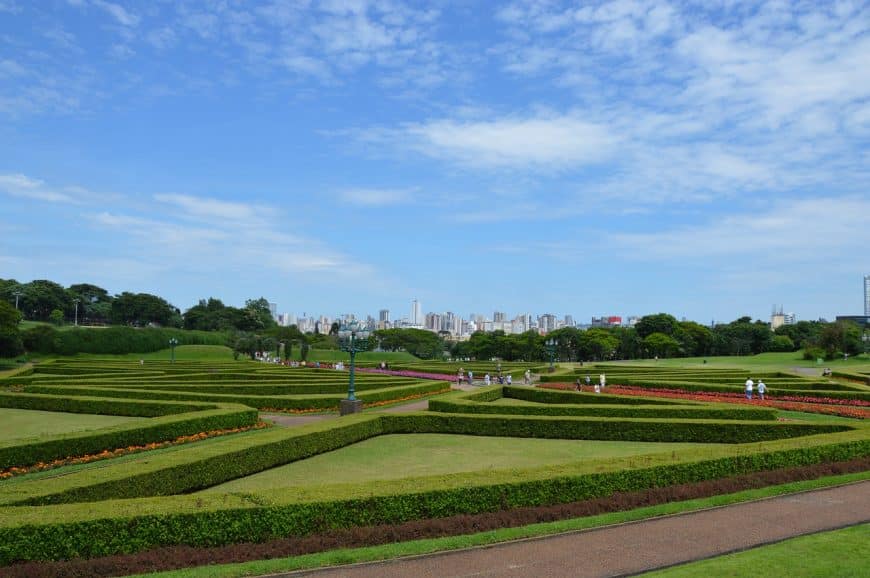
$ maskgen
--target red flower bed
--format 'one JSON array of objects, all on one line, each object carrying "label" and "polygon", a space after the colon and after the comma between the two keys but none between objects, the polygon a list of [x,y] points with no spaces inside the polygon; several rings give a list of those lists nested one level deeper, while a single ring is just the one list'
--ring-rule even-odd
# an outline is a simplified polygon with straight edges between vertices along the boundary
[{"label": "red flower bed", "polygon": [[261,421],[254,425],[220,430],[216,430],[178,437],[172,440],[125,447],[112,450],[104,450],[99,453],[68,457],[47,462],[40,462],[34,465],[26,467],[11,467],[0,471],[0,480],[23,474],[75,464],[85,463],[135,453],[198,441],[214,437],[269,427],[268,423]]},{"label": "red flower bed", "polygon": [[[606,387],[603,391],[610,394],[661,397],[706,402],[747,404],[784,410],[823,414],[862,419],[870,418],[870,410],[862,409],[869,405],[868,401],[805,396],[779,396],[775,399],[768,397],[763,400],[756,397],[751,400],[746,399],[744,393],[716,392],[688,392],[683,390],[660,388],[649,388],[634,386],[611,385]],[[577,385],[568,383],[548,383],[538,385],[542,388],[565,390],[574,390]]]}]

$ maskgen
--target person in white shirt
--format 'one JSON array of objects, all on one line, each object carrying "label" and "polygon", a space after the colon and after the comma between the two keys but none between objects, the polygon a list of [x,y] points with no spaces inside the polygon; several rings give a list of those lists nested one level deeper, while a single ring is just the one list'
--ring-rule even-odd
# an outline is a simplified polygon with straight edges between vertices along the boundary
[{"label": "person in white shirt", "polygon": [[512,375],[510,374],[508,374],[506,378],[507,384],[508,385],[512,385]]},{"label": "person in white shirt", "polygon": [[764,398],[766,390],[766,386],[761,378],[759,381],[757,385],[757,389],[759,396],[761,400],[764,400]]},{"label": "person in white shirt", "polygon": [[752,399],[752,395],[754,383],[752,379],[748,377],[745,383],[745,394],[747,399],[750,400]]},{"label": "person in white shirt", "polygon": [[486,373],[484,377],[484,382],[486,386],[487,386],[491,385],[491,378],[489,374],[490,373]]},{"label": "person in white shirt", "polygon": [[601,373],[599,377],[600,387],[603,389],[606,385],[606,377],[604,373]]}]

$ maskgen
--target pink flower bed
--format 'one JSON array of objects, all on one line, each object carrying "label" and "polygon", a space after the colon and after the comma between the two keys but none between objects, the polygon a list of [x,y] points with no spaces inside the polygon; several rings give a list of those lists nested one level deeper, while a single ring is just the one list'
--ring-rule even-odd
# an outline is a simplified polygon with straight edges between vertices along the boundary
[{"label": "pink flower bed", "polygon": [[456,380],[455,376],[444,374],[421,372],[406,370],[385,370],[374,368],[356,368],[356,372],[374,373],[397,376],[422,379],[426,379],[452,382]]}]

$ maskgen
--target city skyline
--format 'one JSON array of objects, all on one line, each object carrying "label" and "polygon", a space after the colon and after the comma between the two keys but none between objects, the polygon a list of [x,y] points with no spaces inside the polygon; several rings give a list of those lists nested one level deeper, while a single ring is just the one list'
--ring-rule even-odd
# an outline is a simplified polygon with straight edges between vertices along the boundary
[{"label": "city skyline", "polygon": [[408,312],[409,299],[418,299],[428,311],[560,311],[580,321],[611,312],[625,316],[664,312],[699,321],[768,318],[770,303],[782,303],[801,320],[862,312],[856,280],[870,272],[867,146],[870,122],[870,34],[868,3],[625,1],[402,2],[155,2],[71,0],[48,3],[0,0],[0,278],[94,283],[114,293],[128,291],[160,294],[182,310],[211,295],[236,306],[261,295],[289,311]]}]

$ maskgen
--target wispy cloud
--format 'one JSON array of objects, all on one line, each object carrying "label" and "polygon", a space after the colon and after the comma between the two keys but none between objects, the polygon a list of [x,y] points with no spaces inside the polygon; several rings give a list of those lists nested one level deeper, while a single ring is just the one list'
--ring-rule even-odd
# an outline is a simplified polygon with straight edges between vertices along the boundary
[{"label": "wispy cloud", "polygon": [[408,203],[412,200],[412,191],[407,189],[383,189],[361,188],[355,188],[340,191],[339,198],[344,202],[359,206],[370,206],[375,207]]},{"label": "wispy cloud", "polygon": [[70,203],[77,202],[75,198],[66,192],[46,186],[43,181],[30,178],[22,174],[0,174],[0,191],[11,196],[39,201],[44,201],[54,203]]},{"label": "wispy cloud", "polygon": [[803,264],[829,260],[832,254],[849,253],[870,245],[870,229],[866,225],[866,217],[870,212],[870,199],[858,197],[825,197],[795,201],[774,203],[760,211],[738,213],[717,217],[712,221],[704,224],[648,233],[618,233],[609,236],[609,241],[624,249],[627,257],[662,260],[687,259],[706,260],[730,256],[751,259],[753,264],[761,261],[778,264],[799,262]]},{"label": "wispy cloud", "polygon": [[400,129],[384,134],[401,146],[409,146],[429,156],[448,159],[465,165],[505,168],[554,168],[575,167],[600,162],[613,153],[618,141],[618,136],[609,131],[608,127],[571,115],[507,117],[490,120],[463,120],[445,119],[407,125]]}]

